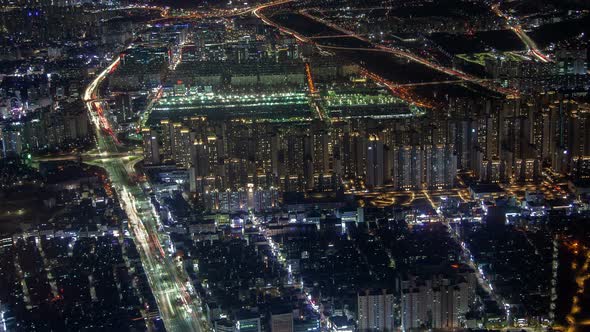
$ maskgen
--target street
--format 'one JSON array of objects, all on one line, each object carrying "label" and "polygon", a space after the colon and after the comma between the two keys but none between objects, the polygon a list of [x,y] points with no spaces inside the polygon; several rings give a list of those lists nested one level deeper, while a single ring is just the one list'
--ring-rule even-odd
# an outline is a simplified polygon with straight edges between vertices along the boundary
[{"label": "street", "polygon": [[[190,292],[186,287],[191,287],[189,279],[184,270],[179,269],[171,262],[162,246],[164,235],[158,232],[158,217],[154,214],[148,195],[133,181],[134,169],[127,164],[138,162],[135,158],[100,158],[97,164],[105,168],[118,195],[121,205],[128,217],[128,224],[140,253],[141,259],[153,293],[156,299],[161,317],[167,330],[174,331],[209,331],[207,321],[202,317],[200,301],[195,292]],[[116,137],[110,128],[107,118],[100,112],[102,108],[99,102],[94,100],[98,97],[98,89],[107,76],[116,69],[120,61],[118,57],[90,83],[85,92],[83,98],[86,103],[88,114],[96,133],[98,155],[106,157],[112,155],[121,156],[117,144]]]}]

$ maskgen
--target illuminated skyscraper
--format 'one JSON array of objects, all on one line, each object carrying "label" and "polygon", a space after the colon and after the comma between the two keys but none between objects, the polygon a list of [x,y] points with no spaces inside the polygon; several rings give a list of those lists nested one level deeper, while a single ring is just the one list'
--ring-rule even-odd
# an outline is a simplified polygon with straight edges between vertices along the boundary
[{"label": "illuminated skyscraper", "polygon": [[424,152],[419,146],[402,146],[393,150],[392,182],[396,190],[419,190],[423,189],[424,175]]},{"label": "illuminated skyscraper", "polygon": [[469,306],[472,302],[475,296],[475,278],[472,272],[465,272],[455,277],[451,277],[440,275],[425,279],[414,276],[410,276],[407,280],[402,280],[401,299],[401,306],[402,330],[407,331],[411,329],[453,329],[462,327],[461,321],[469,310]]},{"label": "illuminated skyscraper", "polygon": [[383,144],[376,135],[371,135],[367,142],[367,148],[366,159],[367,163],[366,168],[366,187],[371,188],[377,187],[383,185],[384,173],[384,165]]},{"label": "illuminated skyscraper", "polygon": [[385,289],[381,289],[379,290],[365,291],[357,294],[357,300],[358,304],[357,308],[358,324],[358,331],[362,332],[375,331],[381,331],[385,332],[394,330],[395,326],[395,320],[394,305],[395,301],[393,292]]},{"label": "illuminated skyscraper", "polygon": [[430,145],[425,147],[425,167],[426,171],[425,178],[426,185],[428,189],[438,189],[449,188],[453,186],[457,172],[456,157],[453,150],[453,145],[447,144],[449,145]]},{"label": "illuminated skyscraper", "polygon": [[156,130],[147,128],[142,129],[143,139],[143,146],[144,162],[147,164],[160,164],[160,155],[158,139],[158,135]]}]

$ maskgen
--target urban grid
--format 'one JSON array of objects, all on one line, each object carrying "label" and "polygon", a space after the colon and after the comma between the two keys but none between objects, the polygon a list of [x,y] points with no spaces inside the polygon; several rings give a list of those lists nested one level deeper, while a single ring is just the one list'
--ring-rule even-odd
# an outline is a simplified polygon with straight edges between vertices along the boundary
[{"label": "urban grid", "polygon": [[590,331],[590,1],[581,0],[0,0],[0,331],[384,332],[409,331]]}]

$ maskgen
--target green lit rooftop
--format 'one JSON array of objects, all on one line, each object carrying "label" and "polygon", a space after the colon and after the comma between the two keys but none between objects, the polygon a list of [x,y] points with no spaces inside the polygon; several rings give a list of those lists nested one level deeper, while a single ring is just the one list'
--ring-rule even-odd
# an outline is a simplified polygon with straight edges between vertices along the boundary
[{"label": "green lit rooftop", "polygon": [[[310,104],[310,98],[307,92],[261,93],[245,93],[241,94],[192,92],[188,95],[177,96],[169,94],[162,97],[154,107],[148,122],[152,124],[158,123],[160,119],[179,120],[186,117],[203,116],[213,119],[245,119],[275,121],[303,121],[311,119],[313,115]],[[386,93],[341,93],[330,91],[321,97],[323,106],[331,116],[339,118],[369,117],[380,118],[392,118],[418,116],[423,114],[422,110],[396,97]]]},{"label": "green lit rooftop", "polygon": [[276,120],[300,120],[311,118],[309,99],[306,93],[302,92],[292,93],[238,94],[196,93],[186,96],[165,96],[154,106],[150,119],[152,123],[161,119],[177,119],[189,116],[204,116],[221,119],[228,118],[250,118]]},{"label": "green lit rooftop", "polygon": [[398,118],[405,117],[420,116],[424,114],[423,110],[413,105],[411,105],[399,98],[390,94],[382,93],[373,94],[357,93],[338,93],[330,92],[323,98],[325,108],[329,110],[329,114],[335,118],[356,118],[360,117],[383,118]]}]

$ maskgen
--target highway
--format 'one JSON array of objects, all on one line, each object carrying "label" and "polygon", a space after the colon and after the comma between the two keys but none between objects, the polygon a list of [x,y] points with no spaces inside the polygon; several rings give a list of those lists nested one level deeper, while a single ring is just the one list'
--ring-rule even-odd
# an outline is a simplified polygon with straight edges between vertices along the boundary
[{"label": "highway", "polygon": [[352,38],[354,38],[370,44],[374,46],[374,48],[341,47],[316,44],[320,48],[336,50],[349,51],[383,52],[392,54],[398,57],[422,64],[427,67],[457,78],[460,80],[480,85],[486,88],[511,98],[515,98],[518,94],[517,92],[512,90],[503,88],[496,85],[489,84],[485,84],[486,81],[479,78],[459,71],[452,68],[448,68],[437,64],[433,62],[409,52],[381,45],[376,45],[368,39],[325,20],[310,14],[305,11],[301,11],[300,14],[321,24],[323,24]]},{"label": "highway", "polygon": [[[149,21],[150,24],[155,24],[159,22],[174,20],[190,20],[212,18],[224,18],[233,17],[250,14],[255,10],[261,7],[265,7],[271,5],[279,4],[292,1],[293,0],[278,0],[261,5],[249,6],[238,9],[237,8],[231,9],[215,9],[205,12],[201,12],[193,10],[186,10],[182,13],[178,15],[171,15],[169,9],[164,10],[158,7],[154,7],[162,11],[162,17]],[[145,6],[149,9],[155,9],[153,7]]]},{"label": "highway", "polygon": [[[102,102],[98,101],[99,87],[108,76],[116,69],[120,62],[120,58],[116,57],[110,65],[97,75],[87,88],[83,96],[91,122],[96,132],[98,155],[104,157],[97,159],[94,163],[105,168],[118,195],[122,207],[127,214],[129,227],[132,232],[137,247],[151,288],[156,300],[161,317],[167,330],[172,331],[210,331],[208,324],[201,311],[200,300],[191,285],[185,271],[175,265],[167,255],[162,245],[165,241],[165,234],[159,233],[159,220],[150,202],[149,197],[140,186],[133,181],[134,173],[132,165],[137,162],[137,158],[125,158],[121,156],[116,136],[111,129],[108,119],[102,112]],[[107,158],[112,155],[116,158]]]},{"label": "highway", "polygon": [[[311,37],[307,37],[295,31],[280,25],[267,17],[262,11],[268,8],[292,2],[292,0],[285,0],[273,2],[260,6],[252,11],[254,15],[265,23],[278,29],[282,32],[291,35],[299,41],[312,44],[321,49],[328,50],[375,52],[388,53],[398,57],[419,63],[430,68],[446,74],[450,76],[457,77],[459,81],[469,82],[479,85],[496,92],[509,98],[518,98],[519,95],[517,91],[504,88],[481,79],[464,73],[451,68],[444,67],[409,52],[380,45],[376,45],[367,39],[343,28],[300,10],[299,14],[342,33],[339,37],[346,35],[370,44],[374,47],[369,48],[333,46],[318,43],[317,39],[315,40]],[[394,93],[399,92],[399,88],[396,83],[391,82],[372,72],[369,77],[385,85]],[[418,104],[418,102],[410,99],[409,101]],[[409,97],[407,93],[406,94],[403,98]]]},{"label": "highway", "polygon": [[365,69],[363,69],[361,73],[372,80],[381,84],[391,91],[394,95],[398,96],[402,99],[415,105],[419,107],[429,108],[433,108],[434,105],[418,99],[407,90],[407,88],[402,87],[376,74]]},{"label": "highway", "polygon": [[545,63],[552,62],[549,58],[539,50],[535,42],[525,33],[520,25],[511,23],[511,17],[501,11],[500,4],[494,4],[491,8],[494,13],[498,16],[506,20],[507,27],[515,33],[527,47],[529,51],[529,53],[542,62]]},{"label": "highway", "polygon": [[572,298],[572,303],[570,311],[566,317],[566,321],[568,325],[566,329],[567,332],[572,332],[586,330],[590,324],[590,320],[584,319],[580,317],[584,313],[584,309],[583,299],[585,295],[586,284],[590,278],[590,248],[576,241],[566,239],[562,242],[568,250],[578,258],[578,261],[572,261],[571,268],[575,275],[576,292]]}]

